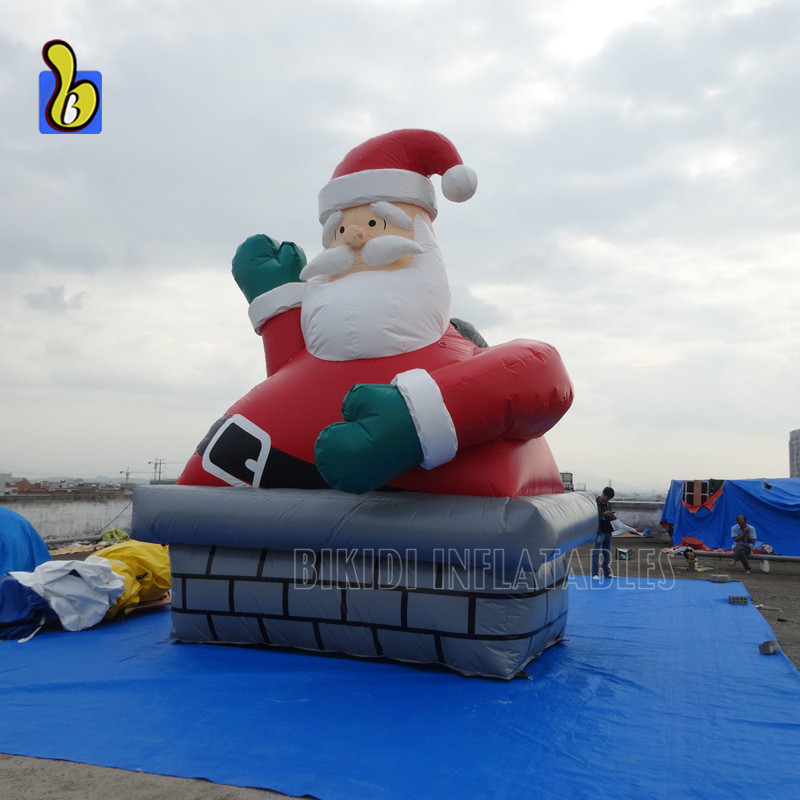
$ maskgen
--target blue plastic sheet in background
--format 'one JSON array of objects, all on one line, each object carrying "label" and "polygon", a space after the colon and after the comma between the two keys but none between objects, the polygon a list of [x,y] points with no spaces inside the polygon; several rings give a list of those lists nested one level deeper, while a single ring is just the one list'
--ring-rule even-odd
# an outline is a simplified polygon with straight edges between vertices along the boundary
[{"label": "blue plastic sheet in background", "polygon": [[775,636],[754,607],[728,604],[728,595],[746,593],[739,583],[627,581],[588,583],[572,579],[567,643],[548,651],[527,669],[532,679],[507,682],[465,678],[442,671],[289,652],[171,643],[168,612],[159,612],[77,633],[47,632],[24,644],[0,642],[0,752],[61,759],[275,790],[299,796],[307,793],[325,800],[396,798],[527,798],[552,796],[633,798],[798,797],[800,739],[800,674],[783,654],[760,655],[757,644]]},{"label": "blue plastic sheet in background", "polygon": [[660,519],[673,525],[673,540],[677,545],[685,535],[698,538],[708,547],[714,549],[732,549],[734,544],[730,532],[738,515],[744,514],[756,529],[758,542],[770,544],[777,555],[800,556],[800,479],[793,478],[762,480],[726,480],[712,508],[704,505],[693,511],[683,503],[684,481],[672,480]]}]

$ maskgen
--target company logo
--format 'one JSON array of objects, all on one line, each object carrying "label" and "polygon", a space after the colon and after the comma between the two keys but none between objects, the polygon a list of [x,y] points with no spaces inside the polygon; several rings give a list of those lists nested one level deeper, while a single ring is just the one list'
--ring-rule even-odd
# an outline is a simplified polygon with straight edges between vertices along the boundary
[{"label": "company logo", "polygon": [[102,79],[99,71],[77,71],[77,59],[71,46],[63,40],[51,40],[43,47],[42,56],[50,70],[39,73],[39,129],[42,134],[67,133],[97,134],[102,131],[101,99],[102,95]]}]

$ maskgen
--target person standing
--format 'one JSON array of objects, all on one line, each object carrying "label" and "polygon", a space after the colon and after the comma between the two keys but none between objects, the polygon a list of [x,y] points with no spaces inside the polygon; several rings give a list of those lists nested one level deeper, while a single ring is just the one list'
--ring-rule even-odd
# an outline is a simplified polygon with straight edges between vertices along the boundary
[{"label": "person standing", "polygon": [[747,556],[749,556],[752,551],[756,541],[756,531],[754,526],[747,523],[745,515],[739,515],[736,522],[731,529],[731,535],[734,541],[733,558],[729,563],[729,567],[735,567],[736,561],[741,561],[746,575],[751,573]]},{"label": "person standing", "polygon": [[603,573],[606,578],[614,578],[610,568],[611,554],[611,539],[613,531],[612,522],[615,518],[614,513],[610,506],[610,500],[616,495],[612,487],[605,487],[602,492],[596,499],[598,514],[598,526],[594,546],[591,557],[592,580],[600,581],[600,562],[602,554],[602,565]]}]

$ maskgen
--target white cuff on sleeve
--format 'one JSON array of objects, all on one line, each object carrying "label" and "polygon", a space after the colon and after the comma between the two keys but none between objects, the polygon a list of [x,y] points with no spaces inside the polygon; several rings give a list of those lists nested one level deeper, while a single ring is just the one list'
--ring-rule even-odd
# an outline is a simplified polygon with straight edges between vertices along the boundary
[{"label": "white cuff on sleeve", "polygon": [[279,286],[254,298],[249,307],[248,312],[251,323],[256,333],[260,334],[262,326],[272,317],[301,304],[304,287],[304,283],[298,282],[290,282]]},{"label": "white cuff on sleeve", "polygon": [[397,375],[392,382],[399,390],[405,401],[414,423],[424,456],[422,466],[429,470],[451,460],[456,454],[458,447],[458,441],[453,421],[445,405],[440,389],[431,376],[424,369],[413,369]]}]

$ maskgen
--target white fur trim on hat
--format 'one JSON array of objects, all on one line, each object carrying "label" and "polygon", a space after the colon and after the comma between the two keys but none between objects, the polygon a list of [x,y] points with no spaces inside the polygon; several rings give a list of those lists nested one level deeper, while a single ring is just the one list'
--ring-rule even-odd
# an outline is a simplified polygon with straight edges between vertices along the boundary
[{"label": "white fur trim on hat", "polygon": [[304,284],[299,282],[290,282],[277,287],[254,298],[249,307],[248,314],[256,334],[260,334],[265,323],[271,318],[291,308],[300,306],[304,289]]},{"label": "white fur trim on hat", "polygon": [[329,181],[319,193],[319,221],[324,224],[329,215],[335,211],[380,201],[397,202],[407,202],[425,209],[433,220],[437,213],[436,197],[432,182],[420,173],[399,169],[374,169],[347,174]]},{"label": "white fur trim on hat", "polygon": [[397,375],[392,382],[400,391],[410,412],[423,452],[422,466],[427,469],[432,469],[451,460],[457,452],[458,442],[454,424],[445,404],[439,387],[428,373],[422,369],[413,369]]}]

